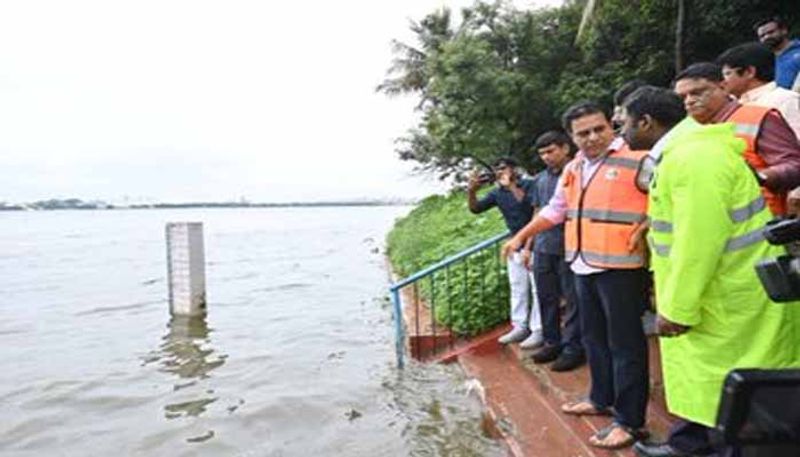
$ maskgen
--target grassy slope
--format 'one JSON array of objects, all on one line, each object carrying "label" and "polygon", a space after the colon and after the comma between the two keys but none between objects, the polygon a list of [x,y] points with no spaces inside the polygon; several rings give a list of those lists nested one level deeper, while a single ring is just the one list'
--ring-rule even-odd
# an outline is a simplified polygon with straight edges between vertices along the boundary
[{"label": "grassy slope", "polygon": [[[425,199],[407,216],[398,220],[387,237],[388,255],[396,272],[404,277],[488,238],[507,231],[498,210],[492,210],[477,216],[468,211],[465,192],[455,192],[447,196],[432,196]],[[494,248],[470,258],[469,267],[465,269],[463,262],[435,275],[435,303],[437,320],[460,334],[472,335],[492,327],[508,319],[508,288],[504,266],[498,261]],[[432,290],[430,278],[421,282],[420,292],[425,301],[431,304]]]}]

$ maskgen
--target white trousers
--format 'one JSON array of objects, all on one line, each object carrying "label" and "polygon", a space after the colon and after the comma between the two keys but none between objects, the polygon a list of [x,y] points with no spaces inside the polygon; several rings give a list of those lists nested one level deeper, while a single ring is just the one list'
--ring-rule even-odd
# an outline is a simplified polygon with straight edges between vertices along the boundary
[{"label": "white trousers", "polygon": [[507,258],[507,269],[510,287],[510,313],[513,326],[523,328],[527,327],[533,332],[541,332],[542,328],[540,308],[536,294],[536,287],[533,275],[522,262],[521,254],[516,252]]}]

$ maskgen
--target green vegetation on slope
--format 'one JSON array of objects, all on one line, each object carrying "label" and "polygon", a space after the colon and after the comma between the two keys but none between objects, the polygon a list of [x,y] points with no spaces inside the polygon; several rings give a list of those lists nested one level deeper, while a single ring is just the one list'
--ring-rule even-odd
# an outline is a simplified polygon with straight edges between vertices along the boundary
[{"label": "green vegetation on slope", "polygon": [[[499,212],[495,209],[479,215],[471,214],[467,208],[465,192],[461,191],[445,196],[431,196],[422,201],[412,212],[398,221],[387,237],[388,255],[397,274],[406,277],[443,259],[491,237],[507,231]],[[473,335],[490,328],[508,319],[508,283],[506,278],[505,265],[501,262],[495,249],[487,249],[470,257],[468,263],[461,262],[420,282],[419,294],[426,303],[434,304],[437,321],[461,335]]]},{"label": "green vegetation on slope", "polygon": [[[595,0],[567,0],[560,7],[517,10],[509,1],[479,1],[458,10],[438,8],[411,24],[414,41],[407,43],[395,41],[392,46],[394,56],[387,76],[377,88],[387,95],[411,94],[418,99],[416,125],[397,141],[399,158],[416,162],[419,168],[447,176],[465,172],[464,157],[473,156],[490,162],[500,155],[511,155],[527,166],[535,165],[533,143],[540,133],[560,126],[560,116],[567,107],[581,99],[590,98],[610,107],[613,92],[626,81],[637,78],[659,86],[669,86],[677,68],[696,62],[714,59],[728,47],[757,39],[751,25],[758,19],[780,13],[795,29],[792,37],[799,31],[800,13],[797,0]],[[580,39],[575,42],[584,12],[589,20]],[[685,14],[678,15],[679,5],[685,6]]]}]

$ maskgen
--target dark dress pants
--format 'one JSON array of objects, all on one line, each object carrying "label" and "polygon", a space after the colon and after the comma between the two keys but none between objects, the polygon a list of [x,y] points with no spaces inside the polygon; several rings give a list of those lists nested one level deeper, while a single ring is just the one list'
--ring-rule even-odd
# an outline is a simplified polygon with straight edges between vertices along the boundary
[{"label": "dark dress pants", "polygon": [[575,281],[583,339],[591,374],[590,400],[599,408],[613,406],[615,413],[615,421],[626,427],[639,428],[644,427],[649,387],[647,342],[642,326],[642,304],[646,297],[646,272],[642,269],[629,270],[610,270],[588,275],[575,275]]},{"label": "dark dress pants", "polygon": [[[535,252],[533,262],[533,270],[538,300],[540,307],[544,340],[546,344],[555,345],[560,345],[565,353],[584,354],[581,338],[580,322],[574,283],[574,276],[569,266],[562,255]],[[564,327],[562,336],[560,305],[562,296],[566,299],[566,307],[564,319]]]}]

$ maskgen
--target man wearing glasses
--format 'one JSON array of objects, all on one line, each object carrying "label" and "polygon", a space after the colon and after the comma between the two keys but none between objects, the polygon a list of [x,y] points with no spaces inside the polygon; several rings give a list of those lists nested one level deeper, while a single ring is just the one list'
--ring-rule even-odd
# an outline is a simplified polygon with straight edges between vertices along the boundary
[{"label": "man wearing glasses", "polygon": [[[759,43],[746,43],[726,50],[717,60],[723,67],[724,86],[728,92],[737,97],[739,102],[744,105],[755,105],[777,109],[787,122],[799,139],[800,137],[800,93],[779,87],[774,80],[775,72],[774,55],[767,47]],[[789,193],[789,213],[800,215],[797,208],[800,201],[800,187]]]},{"label": "man wearing glasses", "polygon": [[716,124],[724,122],[735,123],[735,134],[747,143],[743,156],[752,167],[761,186],[767,204],[775,217],[787,214],[787,192],[800,185],[800,145],[796,136],[786,121],[777,110],[767,107],[739,104],[723,87],[722,67],[709,61],[691,65],[677,75],[674,81],[674,91],[683,101],[687,113],[700,124]]}]

